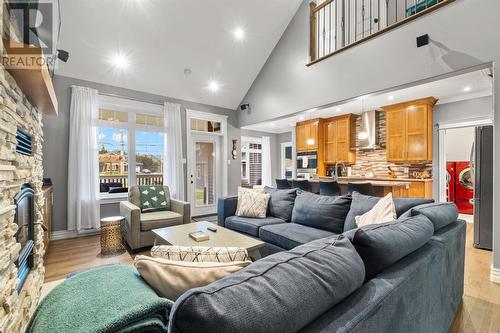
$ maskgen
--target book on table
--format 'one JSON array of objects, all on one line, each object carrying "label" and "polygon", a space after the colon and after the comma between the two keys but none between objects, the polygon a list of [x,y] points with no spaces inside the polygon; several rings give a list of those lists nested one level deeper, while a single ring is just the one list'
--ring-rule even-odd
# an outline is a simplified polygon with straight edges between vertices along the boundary
[{"label": "book on table", "polygon": [[188,234],[191,238],[198,242],[209,240],[209,236],[207,233],[200,230],[198,231],[192,232]]}]

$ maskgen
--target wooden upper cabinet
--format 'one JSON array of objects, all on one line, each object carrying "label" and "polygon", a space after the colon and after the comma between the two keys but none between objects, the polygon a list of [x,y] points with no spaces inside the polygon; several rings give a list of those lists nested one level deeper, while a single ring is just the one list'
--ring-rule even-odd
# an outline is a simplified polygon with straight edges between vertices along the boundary
[{"label": "wooden upper cabinet", "polygon": [[406,111],[403,109],[398,110],[386,111],[386,131],[387,145],[386,143],[387,159],[388,161],[397,162],[404,162],[406,154]]},{"label": "wooden upper cabinet", "polygon": [[433,97],[426,98],[388,106],[383,108],[386,113],[387,139],[387,161],[403,163],[410,162],[427,162],[432,161],[432,115],[433,107],[437,100]]},{"label": "wooden upper cabinet", "polygon": [[[300,152],[303,151],[312,151],[317,150],[319,146],[318,142],[320,139],[320,125],[321,119],[314,119],[312,120],[304,121],[296,124],[296,150]],[[307,140],[312,140],[312,143],[311,143]]]},{"label": "wooden upper cabinet", "polygon": [[325,141],[324,145],[325,149],[325,163],[332,163],[341,162],[351,164],[355,162],[355,151],[352,149],[355,142],[355,116],[351,114],[329,118],[325,120]]}]

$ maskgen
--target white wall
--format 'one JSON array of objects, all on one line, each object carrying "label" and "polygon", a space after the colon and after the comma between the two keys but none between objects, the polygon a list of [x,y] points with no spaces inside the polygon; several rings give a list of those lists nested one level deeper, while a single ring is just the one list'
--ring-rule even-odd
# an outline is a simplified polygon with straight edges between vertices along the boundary
[{"label": "white wall", "polygon": [[472,147],[474,142],[475,136],[475,131],[474,127],[467,127],[463,128],[452,129],[446,130],[445,139],[445,143],[446,161],[469,161]]}]

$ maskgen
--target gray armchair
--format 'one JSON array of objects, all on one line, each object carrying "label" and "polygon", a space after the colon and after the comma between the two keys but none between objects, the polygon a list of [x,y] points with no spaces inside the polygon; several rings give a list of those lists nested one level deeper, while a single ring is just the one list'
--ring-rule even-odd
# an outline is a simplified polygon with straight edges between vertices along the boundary
[{"label": "gray armchair", "polygon": [[154,241],[154,235],[150,230],[171,226],[190,223],[191,219],[190,204],[187,202],[177,200],[170,198],[170,194],[168,186],[164,186],[165,195],[170,205],[170,210],[142,213],[140,207],[140,195],[138,186],[134,186],[129,189],[128,201],[124,201],[120,202],[120,214],[125,217],[123,236],[131,249],[134,250],[153,245]]}]

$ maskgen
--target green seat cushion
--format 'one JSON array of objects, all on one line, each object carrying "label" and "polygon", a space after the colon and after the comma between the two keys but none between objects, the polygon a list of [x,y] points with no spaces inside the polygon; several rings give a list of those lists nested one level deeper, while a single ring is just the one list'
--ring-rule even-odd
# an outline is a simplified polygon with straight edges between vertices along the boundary
[{"label": "green seat cushion", "polygon": [[139,185],[140,201],[140,207],[142,212],[151,212],[169,210],[169,195],[167,196],[167,192],[163,186]]}]

